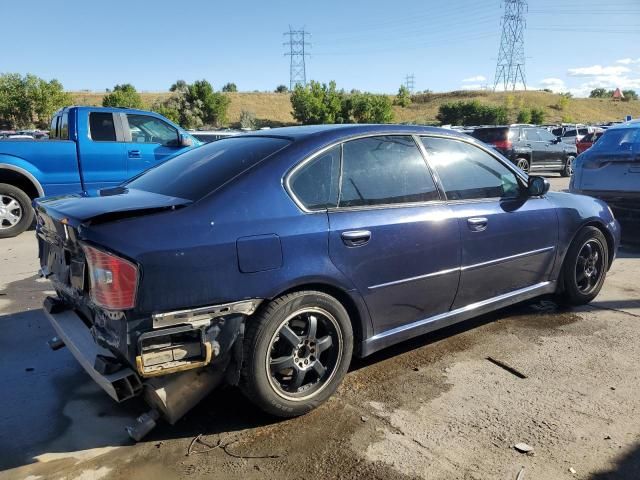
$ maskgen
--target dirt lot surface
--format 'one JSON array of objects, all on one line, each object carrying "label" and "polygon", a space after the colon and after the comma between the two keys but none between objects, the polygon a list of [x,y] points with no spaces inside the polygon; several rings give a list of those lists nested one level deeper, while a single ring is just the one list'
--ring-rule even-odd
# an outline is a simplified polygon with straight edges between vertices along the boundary
[{"label": "dirt lot surface", "polygon": [[[173,427],[162,424],[142,442],[134,446],[123,429],[146,409],[141,402],[116,404],[91,381],[65,348],[52,353],[45,343],[54,333],[39,309],[50,285],[37,279],[36,245],[32,231],[12,240],[0,240],[0,379],[0,479],[126,479],[205,478],[209,479],[298,478],[386,479],[405,478],[452,479],[515,479],[523,468],[522,479],[640,479],[640,252],[622,248],[602,292],[591,306],[575,310],[561,310],[547,298],[520,305],[391,348],[364,360],[354,361],[343,385],[330,401],[305,417],[283,421],[259,413],[233,388],[218,390]],[[518,452],[513,446],[522,441],[534,449],[528,454]],[[566,189],[566,179],[552,178],[553,189]],[[495,363],[507,364],[512,372]]]}]

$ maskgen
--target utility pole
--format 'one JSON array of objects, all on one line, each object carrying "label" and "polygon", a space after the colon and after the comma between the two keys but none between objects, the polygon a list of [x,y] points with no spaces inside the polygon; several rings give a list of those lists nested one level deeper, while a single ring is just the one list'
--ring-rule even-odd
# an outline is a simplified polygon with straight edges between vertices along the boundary
[{"label": "utility pole", "polygon": [[515,90],[517,82],[520,81],[526,91],[525,68],[524,41],[524,31],[526,27],[526,22],[524,16],[528,9],[526,0],[504,0],[504,14],[502,18],[502,31],[493,89],[496,90],[500,83],[506,92],[508,89]]},{"label": "utility pole", "polygon": [[405,78],[405,83],[404,83],[407,90],[411,93],[413,93],[414,89],[415,82],[415,78],[414,74],[407,74]]},{"label": "utility pole", "polygon": [[305,57],[309,55],[305,50],[312,45],[306,41],[306,37],[312,35],[303,29],[295,30],[289,25],[289,31],[283,34],[289,37],[288,41],[282,44],[289,47],[289,51],[283,55],[290,56],[290,90],[293,90],[296,85],[300,84],[306,87],[306,72]]}]

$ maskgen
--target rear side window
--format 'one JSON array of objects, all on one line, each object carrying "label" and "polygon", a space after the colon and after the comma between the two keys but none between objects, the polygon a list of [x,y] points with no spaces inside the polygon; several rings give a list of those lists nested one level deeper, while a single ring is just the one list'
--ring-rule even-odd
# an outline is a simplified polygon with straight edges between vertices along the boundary
[{"label": "rear side window", "polygon": [[59,129],[59,138],[63,140],[67,140],[69,139],[68,118],[68,113],[64,113],[61,118],[60,120]]},{"label": "rear side window", "polygon": [[509,128],[481,128],[477,129],[471,133],[472,136],[486,143],[492,143],[496,142],[505,141],[509,139]]},{"label": "rear side window", "polygon": [[430,172],[413,138],[409,136],[380,136],[349,141],[343,144],[343,165],[341,189],[339,203],[339,207],[351,207],[420,202],[438,200],[439,196]]},{"label": "rear side window", "polygon": [[113,113],[99,112],[91,112],[89,115],[89,120],[90,136],[93,141],[116,141],[116,135],[113,117]]},{"label": "rear side window", "polygon": [[442,183],[449,200],[464,200],[494,198],[513,198],[519,196],[520,190],[516,175],[498,160],[480,148],[458,140],[440,138],[424,137],[422,141],[429,155],[429,159],[436,171]]},{"label": "rear side window", "polygon": [[127,183],[128,187],[194,201],[198,200],[247,170],[274,153],[291,143],[285,139],[269,137],[238,137],[223,139],[192,149],[169,160],[145,172]]},{"label": "rear side window", "polygon": [[50,130],[49,134],[50,138],[57,138],[57,133],[58,121],[60,117],[56,115],[52,118],[50,126]]},{"label": "rear side window", "polygon": [[289,184],[291,189],[300,202],[309,210],[316,210],[336,207],[338,201],[339,179],[341,150],[341,146],[336,146],[306,164],[292,175],[289,180]]}]

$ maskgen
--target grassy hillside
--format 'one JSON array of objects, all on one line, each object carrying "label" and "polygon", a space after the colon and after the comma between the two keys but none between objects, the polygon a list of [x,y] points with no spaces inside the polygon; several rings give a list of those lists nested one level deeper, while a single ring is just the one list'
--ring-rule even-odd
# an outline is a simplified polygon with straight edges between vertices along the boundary
[{"label": "grassy hillside", "polygon": [[[539,91],[517,92],[513,93],[478,91],[457,91],[459,92],[436,93],[423,96],[406,108],[394,106],[395,122],[436,123],[436,116],[440,105],[447,102],[476,100],[484,104],[507,106],[514,122],[520,108],[542,108],[546,111],[545,122],[553,123],[561,122],[563,118],[582,123],[601,122],[621,120],[628,114],[636,118],[640,117],[640,101],[622,102],[615,102],[609,99],[598,99],[576,98],[570,99],[564,110],[557,109],[560,95]],[[288,94],[240,92],[227,94],[231,100],[228,115],[230,124],[238,123],[242,110],[252,111],[261,124],[291,124],[295,122],[291,114],[291,107]],[[72,92],[75,104],[84,105],[100,105],[104,94],[97,92]],[[172,95],[168,92],[140,93],[147,109],[155,102]]]}]

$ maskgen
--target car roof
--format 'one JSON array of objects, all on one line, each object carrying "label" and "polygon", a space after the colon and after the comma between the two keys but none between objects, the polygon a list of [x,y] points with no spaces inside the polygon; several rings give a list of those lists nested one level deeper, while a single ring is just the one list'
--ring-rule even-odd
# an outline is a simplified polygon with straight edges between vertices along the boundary
[{"label": "car roof", "polygon": [[640,119],[635,119],[623,123],[612,125],[608,130],[620,129],[633,128],[640,128]]},{"label": "car roof", "polygon": [[251,136],[284,137],[295,141],[300,140],[312,139],[320,141],[337,141],[352,136],[357,136],[369,134],[404,134],[409,135],[414,134],[418,135],[423,134],[436,134],[469,139],[468,135],[454,130],[436,127],[432,127],[413,125],[389,124],[333,124],[331,125],[316,125],[298,126],[274,128],[267,130],[256,131],[244,134],[243,136]]},{"label": "car roof", "polygon": [[68,111],[73,108],[80,110],[100,111],[105,112],[121,112],[125,111],[129,113],[133,113],[137,114],[161,116],[160,114],[148,110],[144,110],[136,109],[125,107],[106,107],[96,106],[76,105],[72,105],[60,109],[52,114],[55,115],[60,114]]}]

